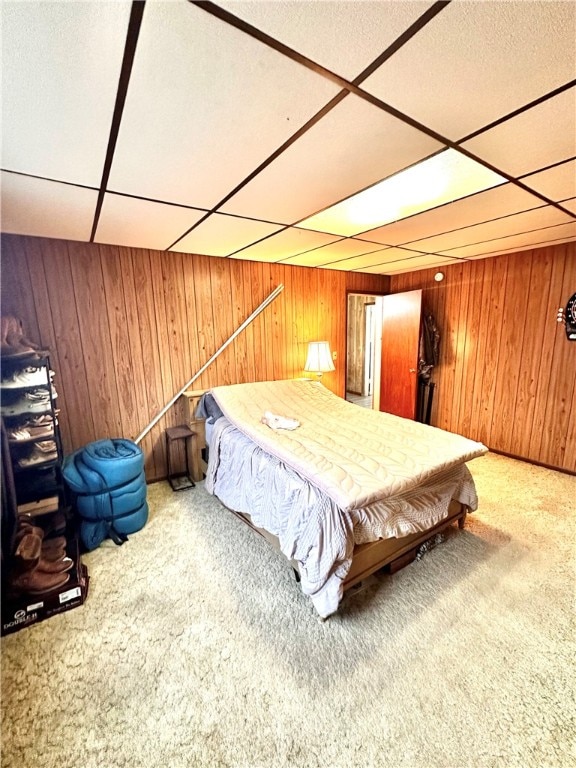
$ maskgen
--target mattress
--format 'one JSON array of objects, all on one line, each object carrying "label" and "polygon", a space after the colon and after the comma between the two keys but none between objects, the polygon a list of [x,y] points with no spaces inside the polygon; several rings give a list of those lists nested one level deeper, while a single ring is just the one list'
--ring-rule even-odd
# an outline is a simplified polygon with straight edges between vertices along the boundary
[{"label": "mattress", "polygon": [[[224,416],[242,432],[264,450],[280,459],[324,492],[343,510],[360,509],[376,501],[400,494],[420,485],[435,475],[487,452],[486,446],[462,436],[393,415],[359,407],[336,396],[319,383],[306,380],[286,380],[273,382],[261,382],[212,388],[211,392]],[[299,426],[292,430],[272,429],[261,421],[267,411],[295,420]]]}]

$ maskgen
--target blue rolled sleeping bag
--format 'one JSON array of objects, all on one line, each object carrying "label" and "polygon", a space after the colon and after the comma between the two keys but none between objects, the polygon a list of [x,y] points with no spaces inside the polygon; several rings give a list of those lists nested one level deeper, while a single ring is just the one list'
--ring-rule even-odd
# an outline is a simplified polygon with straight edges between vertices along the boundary
[{"label": "blue rolled sleeping bag", "polygon": [[148,516],[143,451],[130,440],[120,438],[95,441],[65,457],[62,470],[65,482],[73,493],[76,510],[80,518],[80,537],[87,550],[92,550],[108,537],[119,545],[127,540],[127,535],[140,530],[146,523]]}]

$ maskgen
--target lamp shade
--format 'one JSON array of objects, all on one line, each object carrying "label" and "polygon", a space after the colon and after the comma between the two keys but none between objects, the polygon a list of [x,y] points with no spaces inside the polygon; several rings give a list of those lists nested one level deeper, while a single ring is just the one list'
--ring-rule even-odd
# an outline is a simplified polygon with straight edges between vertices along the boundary
[{"label": "lamp shade", "polygon": [[310,342],[308,346],[308,354],[304,370],[308,372],[314,372],[320,374],[324,372],[334,371],[335,370],[328,341],[320,341],[318,342]]}]

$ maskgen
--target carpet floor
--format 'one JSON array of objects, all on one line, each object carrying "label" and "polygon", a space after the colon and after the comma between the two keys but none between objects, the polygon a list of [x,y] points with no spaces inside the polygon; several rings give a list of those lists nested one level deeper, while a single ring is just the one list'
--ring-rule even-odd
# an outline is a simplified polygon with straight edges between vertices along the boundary
[{"label": "carpet floor", "polygon": [[149,486],[150,518],[148,524],[121,548],[108,541],[84,557],[92,581],[85,605],[2,639],[2,765],[6,768],[317,768],[565,768],[576,764],[575,645],[574,627],[576,478],[492,454],[470,462],[481,504],[462,532],[454,527],[444,542],[393,576],[378,574],[345,596],[339,613],[322,623],[300,590],[286,561],[199,486],[174,494],[165,482]]}]

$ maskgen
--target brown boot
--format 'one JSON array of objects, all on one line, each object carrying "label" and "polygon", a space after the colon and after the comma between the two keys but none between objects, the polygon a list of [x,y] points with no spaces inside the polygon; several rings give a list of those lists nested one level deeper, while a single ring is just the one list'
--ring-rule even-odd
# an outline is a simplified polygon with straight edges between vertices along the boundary
[{"label": "brown boot", "polygon": [[62,511],[58,511],[42,516],[32,516],[24,514],[19,515],[19,527],[21,528],[33,526],[35,529],[40,528],[44,537],[53,536],[60,536],[65,533],[67,525],[66,515]]},{"label": "brown boot", "polygon": [[46,548],[43,544],[41,552],[41,562],[56,562],[62,560],[66,555],[66,551],[65,546],[59,547],[52,547]]},{"label": "brown boot", "polygon": [[25,536],[30,535],[34,535],[38,537],[42,540],[44,536],[44,530],[38,526],[33,525],[31,522],[24,521],[20,519],[17,530],[15,538],[16,543],[19,543]]},{"label": "brown boot", "polygon": [[13,559],[11,572],[8,579],[9,585],[9,594],[16,595],[23,593],[37,595],[52,591],[66,584],[69,579],[69,574],[65,573],[73,566],[73,562],[70,558],[62,557],[55,564],[47,563],[42,557],[42,537],[32,533],[26,533],[18,544]]},{"label": "brown boot", "polygon": [[36,568],[40,562],[42,549],[42,538],[34,533],[27,533],[22,537],[17,546],[14,556],[14,568],[16,572],[27,572]]},{"label": "brown boot", "polygon": [[60,555],[59,559],[49,560],[42,557],[40,559],[36,571],[48,574],[63,573],[70,570],[74,564],[73,560],[65,555]]},{"label": "brown boot", "polygon": [[21,574],[10,579],[10,585],[14,591],[21,592],[32,595],[40,595],[50,592],[63,586],[69,581],[70,575],[67,573],[48,573],[35,569],[29,572]]},{"label": "brown boot", "polygon": [[67,539],[63,536],[59,536],[54,538],[44,539],[42,545],[42,556],[44,557],[49,554],[56,552],[64,553],[66,549],[67,543]]}]

